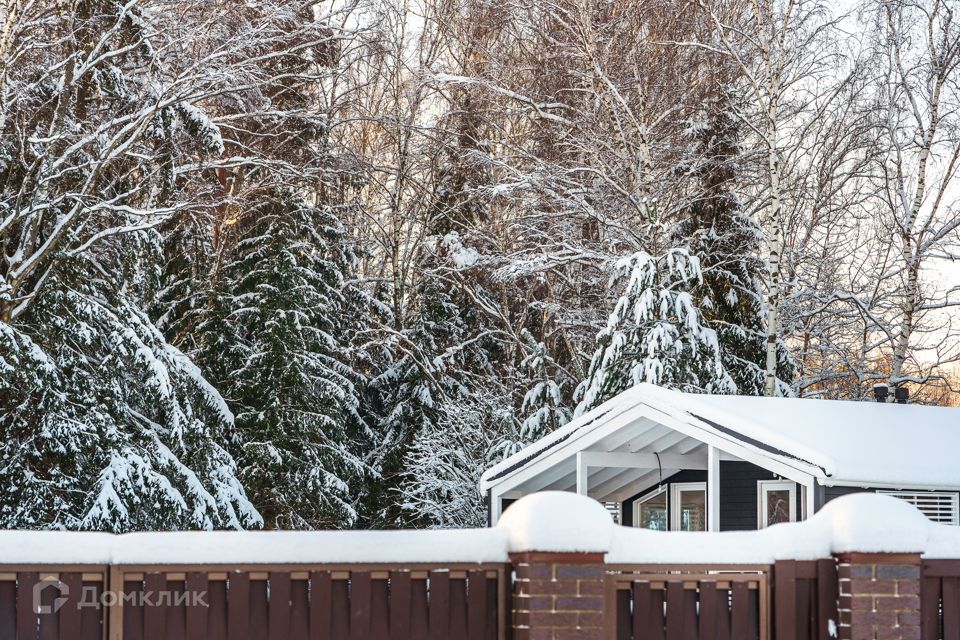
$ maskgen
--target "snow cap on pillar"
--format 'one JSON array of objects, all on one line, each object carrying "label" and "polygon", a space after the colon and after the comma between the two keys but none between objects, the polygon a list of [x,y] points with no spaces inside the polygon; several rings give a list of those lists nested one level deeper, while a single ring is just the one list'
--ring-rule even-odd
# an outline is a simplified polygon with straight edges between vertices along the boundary
[{"label": "snow cap on pillar", "polygon": [[867,492],[857,492],[829,502],[810,520],[829,523],[833,553],[859,552],[864,553],[920,553],[926,549],[928,534],[932,524],[916,507],[904,500],[890,496]]},{"label": "snow cap on pillar", "polygon": [[610,549],[614,525],[610,513],[598,502],[588,497],[569,492],[555,491],[545,491],[524,496],[511,505],[500,518],[496,528],[506,531],[508,551],[512,553],[537,552],[605,553]]}]

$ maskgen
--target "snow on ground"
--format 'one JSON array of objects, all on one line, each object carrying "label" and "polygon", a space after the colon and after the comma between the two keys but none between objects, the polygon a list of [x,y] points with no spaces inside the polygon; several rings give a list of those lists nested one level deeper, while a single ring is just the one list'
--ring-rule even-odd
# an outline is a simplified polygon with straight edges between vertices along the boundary
[{"label": "snow on ground", "polygon": [[690,533],[649,531],[614,525],[608,512],[595,500],[567,492],[542,492],[519,499],[503,515],[497,527],[486,529],[395,531],[237,532],[171,532],[116,535],[84,532],[0,531],[0,564],[248,564],[269,563],[338,564],[369,563],[505,563],[512,552],[605,552],[608,564],[651,563],[767,564],[779,559],[809,560],[829,557],[831,553],[855,552],[923,553],[928,558],[960,558],[960,528],[932,523],[910,504],[893,497],[867,493],[849,495],[832,501],[806,522],[776,525],[757,532]]}]

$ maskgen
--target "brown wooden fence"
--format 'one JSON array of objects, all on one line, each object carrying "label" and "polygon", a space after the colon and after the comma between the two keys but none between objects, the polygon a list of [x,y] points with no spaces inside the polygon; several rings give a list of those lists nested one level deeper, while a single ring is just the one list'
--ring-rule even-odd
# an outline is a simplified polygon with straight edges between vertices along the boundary
[{"label": "brown wooden fence", "polygon": [[923,560],[921,567],[921,631],[923,640],[960,640],[960,560]]},{"label": "brown wooden fence", "polygon": [[[111,608],[111,640],[345,640],[498,640],[506,637],[508,590],[504,565],[425,566],[403,567],[365,566],[321,567],[261,566],[239,567],[125,567],[113,571],[112,583],[124,585],[121,605]],[[198,602],[195,594],[207,594]]]},{"label": "brown wooden fence", "polygon": [[771,567],[764,565],[726,567],[686,566],[674,567],[634,565],[617,567],[608,579],[608,593],[615,590],[615,595],[607,600],[615,602],[616,640],[768,640],[770,636],[769,576]]},{"label": "brown wooden fence", "polygon": [[776,640],[829,640],[837,637],[838,613],[838,575],[836,559],[831,558],[814,561],[777,561],[774,568],[774,626]]},{"label": "brown wooden fence", "polygon": [[[106,583],[107,567],[86,566],[6,566],[0,565],[0,640],[102,640],[105,628],[102,610],[94,606],[80,607],[81,599],[85,593],[92,599],[99,599]],[[47,607],[49,612],[40,613],[35,609],[36,605]]]},{"label": "brown wooden fence", "polygon": [[[454,564],[446,565],[377,565],[113,566],[0,566],[0,640],[357,640],[505,640],[510,637],[511,573],[510,564]],[[827,640],[836,634],[838,579],[835,559],[815,561],[781,561],[773,565],[607,565],[605,599],[612,637],[622,640]],[[923,640],[960,640],[960,561],[928,561],[922,565]],[[52,613],[36,613],[36,604],[47,606]]]},{"label": "brown wooden fence", "polygon": [[616,640],[798,640],[828,640],[837,636],[838,580],[836,562],[833,558],[816,561],[779,561],[774,565],[664,567],[660,565],[617,567],[608,579],[608,592],[616,592],[609,597],[615,602]]}]

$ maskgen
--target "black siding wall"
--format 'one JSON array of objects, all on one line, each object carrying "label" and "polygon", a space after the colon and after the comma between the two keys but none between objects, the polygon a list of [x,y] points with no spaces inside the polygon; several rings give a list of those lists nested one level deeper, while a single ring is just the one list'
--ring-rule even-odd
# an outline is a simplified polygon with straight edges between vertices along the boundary
[{"label": "black siding wall", "polygon": [[[824,504],[836,498],[846,495],[863,492],[873,492],[885,490],[894,491],[899,490],[893,487],[856,487],[834,486],[823,487],[824,497]],[[956,494],[957,492],[952,492],[948,491],[946,492]],[[918,494],[924,492],[917,490]]]},{"label": "black siding wall", "polygon": [[[720,531],[753,530],[757,529],[757,482],[761,480],[772,480],[778,478],[772,472],[747,462],[733,461],[720,461]],[[663,485],[668,486],[674,483],[695,482],[707,482],[707,471],[685,470],[665,479]],[[632,527],[634,501],[656,490],[658,487],[653,487],[624,501],[622,510],[623,524]],[[796,491],[798,520],[802,510],[802,499],[799,485]]]},{"label": "black siding wall", "polygon": [[[663,479],[663,486],[670,492],[670,485],[676,483],[699,482],[706,482],[707,478],[707,471],[689,470],[685,470]],[[625,526],[633,526],[633,505],[636,500],[648,494],[656,491],[660,487],[654,486],[624,501],[622,507],[622,524]]]},{"label": "black siding wall", "polygon": [[[721,461],[720,472],[721,490],[720,531],[757,530],[758,490],[757,481],[777,479],[776,475],[767,470],[747,462]],[[801,511],[799,486],[796,491],[798,520]]]},{"label": "black siding wall", "polygon": [[830,487],[823,487],[824,497],[824,504],[829,501],[842,496],[855,493],[866,492],[875,492],[876,489],[853,487],[840,487],[836,486]]}]

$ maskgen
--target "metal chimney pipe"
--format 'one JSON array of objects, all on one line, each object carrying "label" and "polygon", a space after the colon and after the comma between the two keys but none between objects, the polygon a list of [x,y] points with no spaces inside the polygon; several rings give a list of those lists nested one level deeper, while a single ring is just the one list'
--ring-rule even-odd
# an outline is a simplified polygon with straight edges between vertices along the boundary
[{"label": "metal chimney pipe", "polygon": [[885,383],[878,383],[873,386],[874,397],[878,403],[885,403],[888,401],[889,391],[889,386]]},{"label": "metal chimney pipe", "polygon": [[895,399],[898,404],[907,404],[909,400],[909,389],[904,386],[897,386],[895,389]]}]

